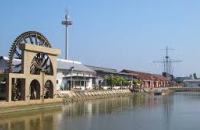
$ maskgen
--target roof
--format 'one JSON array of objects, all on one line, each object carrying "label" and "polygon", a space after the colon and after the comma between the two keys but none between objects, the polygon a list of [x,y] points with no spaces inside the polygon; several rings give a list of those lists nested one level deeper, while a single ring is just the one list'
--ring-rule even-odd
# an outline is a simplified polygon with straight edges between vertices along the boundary
[{"label": "roof", "polygon": [[187,80],[183,80],[183,82],[200,82],[200,79],[185,79]]},{"label": "roof", "polygon": [[[4,56],[0,56],[1,63],[2,62],[8,63],[9,58]],[[13,61],[14,65],[18,64],[22,61],[19,59],[14,59]]]},{"label": "roof", "polygon": [[122,70],[121,72],[126,73],[128,73],[135,77],[139,79],[146,80],[159,80],[163,81],[164,80],[169,80],[167,78],[161,75],[148,73],[144,72],[135,71],[131,70],[124,70],[126,69]]},{"label": "roof", "polygon": [[86,65],[87,67],[95,71],[97,71],[109,73],[117,73],[117,70],[116,69],[106,68],[102,67],[98,67],[94,66]]},{"label": "roof", "polygon": [[[6,73],[8,70],[8,62],[9,58],[4,56],[0,56],[0,71]],[[14,59],[13,62],[14,65],[19,65],[21,62],[22,61],[18,59]],[[17,71],[21,70],[20,69],[20,67],[15,67],[14,69]]]},{"label": "roof", "polygon": [[5,58],[2,56],[0,56],[0,68],[7,68],[8,67],[8,63],[6,59],[5,61]]},{"label": "roof", "polygon": [[95,73],[95,71],[84,65],[80,62],[76,61],[67,60],[61,59],[57,59],[58,65],[58,69],[65,70],[71,70],[73,66],[73,70],[76,71],[80,71],[78,72],[83,71],[81,72]]},{"label": "roof", "polygon": [[[57,59],[58,67],[57,69],[63,70],[67,70],[67,71],[71,70],[72,66],[74,71],[85,72],[90,73],[94,73],[96,72],[82,64],[81,62],[77,61],[68,60],[62,59]],[[0,56],[0,69],[5,69],[3,70],[7,69],[8,65],[8,61],[9,59],[8,57]],[[18,59],[15,59],[13,60],[14,64],[18,64],[22,61]]]},{"label": "roof", "polygon": [[175,80],[181,82],[183,82],[185,80],[191,80],[193,78],[189,77],[176,77]]}]

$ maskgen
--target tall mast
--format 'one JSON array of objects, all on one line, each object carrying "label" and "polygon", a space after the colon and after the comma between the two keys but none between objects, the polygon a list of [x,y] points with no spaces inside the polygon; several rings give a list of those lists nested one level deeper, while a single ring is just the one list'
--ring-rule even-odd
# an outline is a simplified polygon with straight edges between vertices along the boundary
[{"label": "tall mast", "polygon": [[65,59],[68,60],[68,41],[67,37],[68,33],[68,26],[72,25],[72,21],[69,20],[68,13],[66,13],[65,18],[65,19],[66,20],[62,21],[62,25],[64,25],[66,29],[65,32],[66,30],[65,34],[66,32],[65,37]]},{"label": "tall mast", "polygon": [[171,74],[173,74],[172,69],[172,64],[174,63],[181,62],[181,60],[174,60],[170,58],[169,53],[170,50],[174,50],[175,49],[171,49],[167,46],[165,49],[165,56],[163,60],[161,61],[154,61],[154,63],[162,63],[164,67],[164,73]]}]

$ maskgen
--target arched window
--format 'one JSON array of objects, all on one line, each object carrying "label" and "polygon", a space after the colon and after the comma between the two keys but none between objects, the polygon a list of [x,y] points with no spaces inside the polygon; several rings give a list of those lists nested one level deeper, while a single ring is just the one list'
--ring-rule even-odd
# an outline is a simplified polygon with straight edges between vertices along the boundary
[{"label": "arched window", "polygon": [[53,83],[49,80],[47,81],[46,82],[44,88],[44,98],[53,98]]},{"label": "arched window", "polygon": [[37,80],[33,80],[30,85],[30,98],[31,100],[36,99],[40,99],[40,85],[38,81]]}]

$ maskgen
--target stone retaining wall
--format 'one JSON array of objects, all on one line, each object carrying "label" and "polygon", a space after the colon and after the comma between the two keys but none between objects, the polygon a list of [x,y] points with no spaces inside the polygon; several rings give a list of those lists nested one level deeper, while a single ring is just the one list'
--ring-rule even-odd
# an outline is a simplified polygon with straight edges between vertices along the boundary
[{"label": "stone retaining wall", "polygon": [[176,92],[200,92],[200,87],[172,87],[174,88],[169,88],[171,91]]},{"label": "stone retaining wall", "polygon": [[54,99],[37,100],[23,101],[11,101],[13,102],[0,101],[0,117],[2,113],[10,113],[22,111],[27,111],[40,109],[47,108],[54,108],[63,104],[61,103],[67,103],[81,101],[96,99],[108,98],[112,97],[127,96],[132,95],[132,93],[127,89],[123,89],[125,90],[106,90],[96,91],[98,90],[92,91],[65,91],[59,92],[58,97]]},{"label": "stone retaining wall", "polygon": [[45,99],[44,101],[40,100],[36,100],[24,101],[14,101],[10,102],[2,101],[0,103],[0,108],[11,107],[25,106],[32,105],[38,105],[45,104],[43,105],[47,104],[60,103],[64,102],[63,101],[63,100],[59,98],[55,98],[57,99]]},{"label": "stone retaining wall", "polygon": [[132,94],[129,89],[125,89],[121,90],[108,90],[104,91],[106,90],[92,91],[67,91],[69,92],[65,91],[59,92],[59,96],[61,99],[62,97],[64,102],[71,102],[82,101],[87,100],[98,99],[111,97],[126,96],[132,95]]}]

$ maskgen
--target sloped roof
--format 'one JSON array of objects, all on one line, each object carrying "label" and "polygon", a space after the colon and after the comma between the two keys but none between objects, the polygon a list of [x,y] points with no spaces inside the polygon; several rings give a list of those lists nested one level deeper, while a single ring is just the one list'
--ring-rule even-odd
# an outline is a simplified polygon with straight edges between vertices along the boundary
[{"label": "sloped roof", "polygon": [[72,70],[71,69],[73,66],[73,70],[78,71],[86,72],[91,73],[95,73],[95,71],[94,71],[81,63],[81,62],[67,60],[61,59],[57,59],[58,65],[58,69],[68,70]]},{"label": "sloped roof", "polygon": [[95,71],[99,71],[109,73],[118,73],[116,69],[106,68],[102,67],[98,67],[94,66],[86,65],[87,67]]},{"label": "sloped roof", "polygon": [[7,68],[8,66],[8,61],[4,59],[6,58],[2,56],[0,56],[0,68]]},{"label": "sloped roof", "polygon": [[[57,69],[69,71],[73,66],[73,70],[76,71],[91,73],[93,73],[93,74],[96,72],[82,64],[81,62],[68,60],[61,59],[57,59],[58,68]],[[8,65],[8,62],[9,58],[4,56],[0,56],[0,69],[5,69],[3,70],[7,69]],[[22,61],[18,59],[14,59],[13,62],[16,65],[20,63]]]},{"label": "sloped roof", "polygon": [[131,74],[137,78],[145,80],[160,80],[164,81],[169,80],[167,78],[161,75],[148,73],[144,72],[135,71],[131,70],[127,70],[125,69],[120,72],[127,73]]},{"label": "sloped roof", "polygon": [[[8,62],[9,58],[4,56],[0,56],[0,70],[4,72],[7,72],[8,70]],[[21,60],[17,59],[14,59],[13,62],[14,65],[17,65],[21,63]],[[22,70],[19,68],[21,67],[13,68],[17,71]]]},{"label": "sloped roof", "polygon": [[[9,58],[4,56],[0,56],[1,64],[2,62],[7,64],[3,64],[5,65],[4,66],[8,67],[7,66]],[[19,59],[14,59],[13,62],[14,65],[18,64],[22,61]],[[3,66],[3,65],[2,65],[2,66]]]}]

